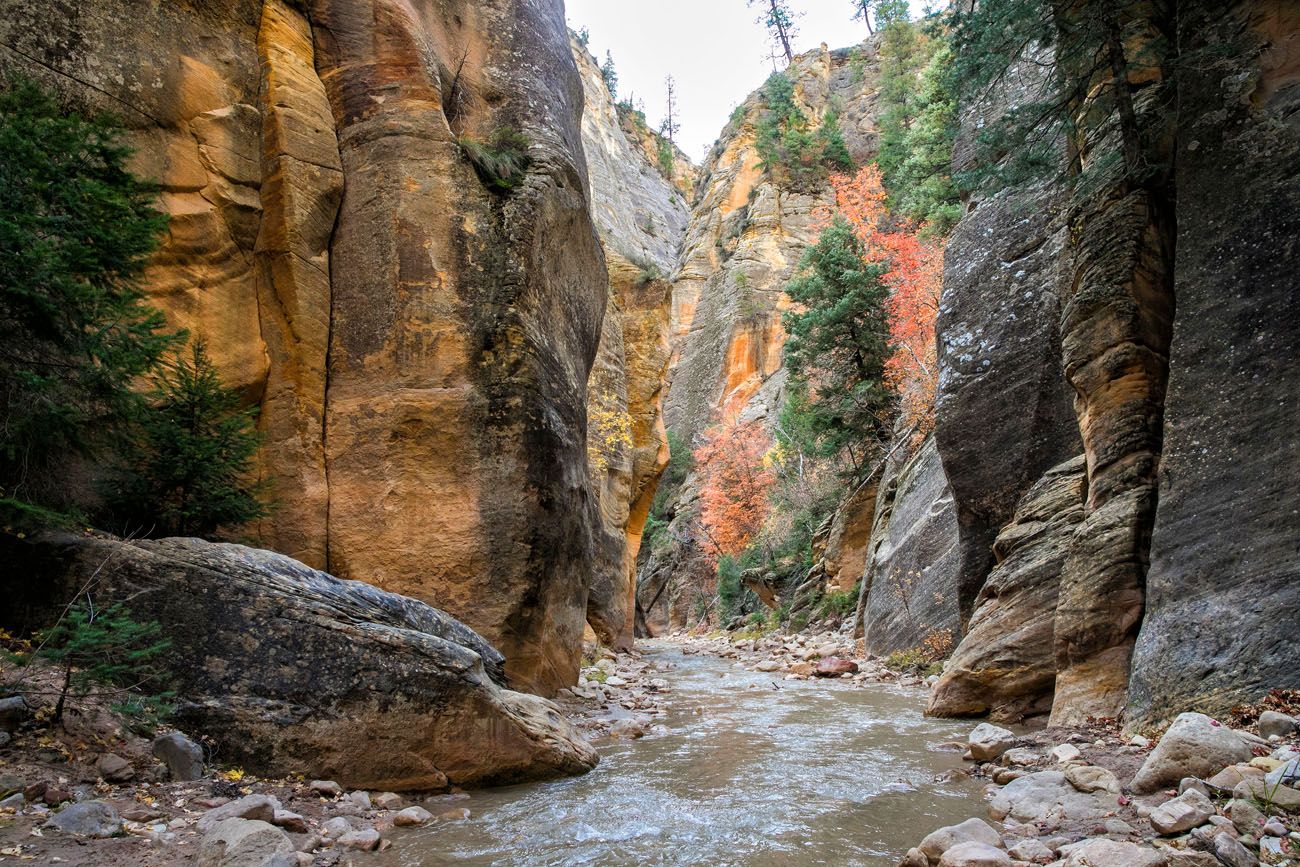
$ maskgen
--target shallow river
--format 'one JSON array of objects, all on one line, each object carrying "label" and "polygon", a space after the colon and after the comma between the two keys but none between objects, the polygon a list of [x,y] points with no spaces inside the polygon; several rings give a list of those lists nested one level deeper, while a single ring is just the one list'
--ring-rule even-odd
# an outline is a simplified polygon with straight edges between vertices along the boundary
[{"label": "shallow river", "polygon": [[583,777],[475,792],[469,800],[454,803],[472,810],[471,819],[392,833],[394,848],[369,860],[384,867],[454,864],[547,865],[891,865],[930,830],[983,813],[978,785],[971,782],[936,782],[935,776],[963,765],[957,753],[935,748],[967,734],[971,724],[923,718],[920,693],[884,685],[863,688],[826,682],[786,681],[738,668],[732,662],[707,655],[685,655],[671,645],[648,642],[641,646],[672,686],[667,703],[669,733],[628,742],[602,741],[598,768]]}]

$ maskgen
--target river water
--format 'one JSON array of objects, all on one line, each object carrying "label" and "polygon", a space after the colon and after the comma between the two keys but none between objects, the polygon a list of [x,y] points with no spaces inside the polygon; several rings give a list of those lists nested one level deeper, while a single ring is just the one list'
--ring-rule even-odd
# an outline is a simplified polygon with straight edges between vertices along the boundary
[{"label": "river water", "polygon": [[366,861],[387,867],[457,864],[496,865],[890,865],[931,830],[984,813],[978,785],[968,780],[937,782],[936,777],[963,766],[959,754],[940,745],[965,737],[971,724],[923,718],[923,697],[917,691],[886,685],[855,686],[825,681],[786,681],[738,668],[733,662],[708,655],[687,655],[669,643],[647,642],[641,647],[673,687],[666,704],[668,733],[633,741],[602,741],[598,768],[583,777],[474,792],[470,799],[443,806],[469,807],[471,819],[391,832],[395,847]]}]

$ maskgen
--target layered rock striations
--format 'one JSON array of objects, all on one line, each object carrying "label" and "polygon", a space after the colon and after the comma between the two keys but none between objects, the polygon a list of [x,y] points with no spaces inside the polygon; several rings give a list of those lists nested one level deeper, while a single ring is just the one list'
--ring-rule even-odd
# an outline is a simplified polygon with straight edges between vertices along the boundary
[{"label": "layered rock striations", "polygon": [[26,542],[7,535],[0,542],[5,562],[22,566],[4,573],[7,627],[26,614],[26,627],[53,622],[71,595],[88,594],[99,607],[122,602],[137,621],[157,621],[168,644],[158,689],[171,688],[177,695],[176,725],[209,737],[223,758],[261,774],[335,779],[350,788],[429,791],[448,787],[518,782],[584,772],[596,764],[596,753],[547,700],[505,689],[504,658],[475,632],[437,609],[358,581],[344,581],[269,551],[184,538],[129,543],[105,538],[53,535]]},{"label": "layered rock striations", "polygon": [[660,475],[669,456],[662,414],[662,393],[669,356],[669,282],[690,212],[680,183],[689,190],[695,168],[683,158],[674,167],[674,179],[666,178],[655,157],[662,140],[648,129],[627,123],[628,112],[617,109],[594,59],[574,37],[572,47],[584,88],[583,143],[591,185],[591,212],[605,251],[609,277],[608,299],[597,356],[588,385],[588,451],[597,519],[595,523],[595,557],[587,604],[587,620],[602,642],[628,650],[633,642],[636,565],[643,530]]},{"label": "layered rock striations", "polygon": [[1086,475],[1085,461],[1080,455],[1051,469],[1025,494],[1012,519],[1000,532],[991,552],[997,561],[975,601],[972,616],[958,648],[947,663],[930,699],[928,713],[941,716],[973,716],[986,714],[1002,722],[1045,717],[1052,709],[1056,676],[1055,627],[1060,578],[1069,545],[1082,520]]},{"label": "layered rock striations", "polygon": [[[313,565],[426,600],[468,620],[504,652],[514,682],[545,693],[574,680],[595,554],[586,449],[587,377],[596,352],[608,291],[602,252],[591,222],[580,125],[583,97],[559,3],[363,0],[250,0],[220,5],[188,1],[146,6],[114,0],[87,8],[27,0],[0,1],[0,66],[52,85],[73,105],[114,111],[130,126],[138,172],[159,182],[170,227],[145,281],[152,299],[174,323],[206,337],[225,380],[259,406],[264,442],[259,461],[279,507],[253,530],[259,541]],[[466,155],[473,144],[489,146],[503,128],[525,137],[530,168],[509,194],[493,191]]]},{"label": "layered rock striations", "polygon": [[1179,105],[1174,181],[1177,189],[1177,250],[1173,261],[1177,308],[1173,321],[1156,510],[1146,582],[1146,609],[1134,652],[1128,711],[1136,716],[1164,720],[1193,705],[1215,713],[1276,687],[1300,688],[1300,656],[1292,626],[1300,619],[1300,514],[1294,481],[1300,478],[1300,442],[1294,433],[1299,418],[1294,396],[1300,392],[1300,289],[1294,265],[1300,257],[1300,128],[1295,122],[1300,99],[1300,9],[1288,3],[1238,2],[1228,6],[1199,1],[1179,4],[1179,52],[1190,54],[1224,43],[1242,48],[1238,63],[1189,68],[1177,80]]},{"label": "layered rock striations", "polygon": [[[718,420],[759,417],[775,406],[784,337],[780,316],[788,301],[782,291],[807,247],[814,242],[832,202],[828,186],[813,193],[796,192],[774,182],[762,166],[755,143],[756,125],[765,108],[762,89],[748,97],[721,135],[704,164],[673,287],[672,334],[673,360],[665,409],[668,427],[687,441]],[[820,118],[833,104],[842,109],[838,120],[853,159],[863,162],[876,148],[875,51],[868,45],[858,53],[823,49],[799,56],[785,74],[793,81],[795,102],[807,117]]]},{"label": "layered rock striations", "polygon": [[[1295,281],[1290,268],[1300,132],[1289,120],[1296,107],[1296,14],[1276,3],[1244,0],[1225,8],[1204,3],[1135,5],[1127,11],[1125,48],[1138,58],[1114,81],[1076,97],[1071,151],[1092,185],[1062,208],[998,216],[998,200],[977,203],[955,231],[944,284],[938,441],[963,518],[963,594],[981,584],[979,537],[991,531],[1034,467],[1081,442],[1087,470],[1079,490],[1067,463],[1048,471],[1028,493],[991,550],[998,564],[983,582],[968,630],[934,695],[932,713],[986,713],[1011,718],[1047,711],[1058,725],[1123,714],[1132,721],[1161,721],[1190,708],[1219,714],[1274,687],[1297,684],[1297,648],[1282,625],[1297,616],[1296,512],[1283,480],[1299,473],[1293,438],[1277,435],[1296,387]],[[969,305],[969,240],[987,217],[987,234],[1024,251],[1024,306]],[[1100,50],[1068,41],[1106,21],[1088,1],[1058,6],[1069,63],[1087,63]],[[1010,370],[1009,387],[1024,395],[1009,418],[1006,400],[969,373],[982,354],[1020,345],[1026,348],[986,365],[992,378]],[[1110,88],[1126,95],[1133,110],[1105,124],[1095,104]],[[1056,384],[1062,371],[1073,393],[1077,435],[1061,418]],[[1000,433],[988,439],[961,435],[981,416]],[[1060,203],[1060,197],[1045,189],[1004,195]],[[1214,64],[1175,62],[1180,58],[1220,55]],[[1137,162],[1141,170],[1116,174],[1113,166]],[[1003,336],[980,343],[983,328]]]},{"label": "layered rock striations", "polygon": [[894,455],[883,469],[860,591],[861,629],[866,651],[881,656],[926,645],[941,652],[952,646],[962,628],[956,591],[960,554],[954,501],[933,438],[927,438],[910,456],[905,453]]}]

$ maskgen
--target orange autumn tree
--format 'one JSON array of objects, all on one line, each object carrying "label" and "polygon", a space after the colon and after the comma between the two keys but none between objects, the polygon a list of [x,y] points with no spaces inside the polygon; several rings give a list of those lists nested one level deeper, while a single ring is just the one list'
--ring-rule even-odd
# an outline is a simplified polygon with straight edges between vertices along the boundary
[{"label": "orange autumn tree", "polygon": [[940,242],[924,237],[919,226],[890,214],[879,169],[873,164],[862,167],[854,176],[838,174],[829,178],[835,195],[835,210],[844,217],[863,244],[865,261],[889,266],[882,279],[891,290],[886,305],[893,353],[885,365],[885,383],[898,394],[905,424],[915,429],[918,440],[932,429],[938,368],[935,338],[935,329],[942,278],[943,248]]},{"label": "orange autumn tree", "polygon": [[739,557],[763,526],[769,509],[768,493],[776,478],[764,461],[772,440],[759,421],[743,423],[733,422],[717,426],[704,433],[704,443],[695,450],[696,471],[700,477],[701,523],[714,559],[722,556]]}]

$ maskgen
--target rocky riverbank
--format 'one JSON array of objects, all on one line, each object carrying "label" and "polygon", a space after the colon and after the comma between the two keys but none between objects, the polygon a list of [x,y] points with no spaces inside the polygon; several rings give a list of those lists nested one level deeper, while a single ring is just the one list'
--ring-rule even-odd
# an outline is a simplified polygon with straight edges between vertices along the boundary
[{"label": "rocky riverbank", "polygon": [[903,857],[899,867],[1004,867],[1021,864],[1091,867],[1246,867],[1300,863],[1300,738],[1295,717],[1266,710],[1238,729],[1199,713],[1182,713],[1157,741],[1141,735],[1126,736],[1113,724],[1043,730],[1023,735],[985,723],[974,728],[966,745],[973,775],[989,779],[987,815],[933,831]]}]

